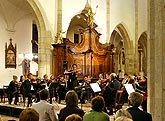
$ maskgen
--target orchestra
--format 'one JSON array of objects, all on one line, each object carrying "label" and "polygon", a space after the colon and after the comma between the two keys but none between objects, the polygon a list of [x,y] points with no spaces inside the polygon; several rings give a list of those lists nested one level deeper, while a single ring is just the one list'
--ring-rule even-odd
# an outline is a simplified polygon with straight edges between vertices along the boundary
[{"label": "orchestra", "polygon": [[42,89],[48,89],[50,95],[49,100],[49,104],[56,100],[60,105],[61,101],[65,99],[65,94],[66,94],[68,90],[75,90],[81,103],[83,104],[87,101],[90,101],[91,98],[95,96],[95,94],[93,90],[90,85],[90,83],[97,83],[101,89],[101,91],[97,94],[103,97],[105,101],[105,106],[109,114],[113,113],[112,109],[113,109],[115,105],[116,95],[117,90],[122,90],[122,100],[121,100],[123,104],[128,101],[127,100],[128,94],[124,86],[124,84],[132,84],[133,88],[137,91],[143,94],[144,99],[143,100],[142,106],[143,110],[146,110],[147,96],[147,78],[140,79],[136,76],[129,76],[128,74],[124,74],[124,78],[120,81],[118,79],[116,74],[114,73],[106,72],[108,73],[101,73],[98,75],[98,79],[94,82],[91,81],[91,77],[88,75],[84,75],[82,80],[78,80],[78,77],[80,73],[80,69],[77,69],[77,65],[73,64],[71,70],[65,70],[65,72],[57,77],[54,77],[52,74],[50,77],[46,74],[44,75],[42,80],[40,77],[36,77],[30,73],[27,76],[21,75],[19,83],[14,75],[13,79],[10,83],[8,88],[9,100],[9,104],[11,104],[12,100],[12,99],[15,95],[15,99],[14,104],[17,104],[19,94],[21,94],[23,98],[24,102],[27,96],[28,100],[27,107],[31,106],[32,100],[32,96],[36,95],[35,96],[35,102],[40,102],[39,93]]}]

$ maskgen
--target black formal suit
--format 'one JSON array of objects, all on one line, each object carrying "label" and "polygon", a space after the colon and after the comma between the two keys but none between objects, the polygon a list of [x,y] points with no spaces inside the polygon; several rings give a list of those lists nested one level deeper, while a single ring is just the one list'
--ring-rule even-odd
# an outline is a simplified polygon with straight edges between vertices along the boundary
[{"label": "black formal suit", "polygon": [[18,100],[18,90],[17,92],[18,85],[13,81],[11,81],[7,90],[8,92],[8,100],[10,105],[14,96],[15,96],[15,99],[14,104],[17,104]]},{"label": "black formal suit", "polygon": [[29,105],[33,102],[31,101],[32,95],[36,95],[37,92],[36,83],[32,83],[28,78],[27,81],[26,79],[24,83],[25,93],[26,91],[25,96],[28,97],[28,103],[27,107],[29,107]]},{"label": "black formal suit", "polygon": [[130,114],[132,115],[133,121],[152,121],[152,117],[151,114],[147,113],[148,112],[143,111],[136,107],[131,107],[127,109]]}]

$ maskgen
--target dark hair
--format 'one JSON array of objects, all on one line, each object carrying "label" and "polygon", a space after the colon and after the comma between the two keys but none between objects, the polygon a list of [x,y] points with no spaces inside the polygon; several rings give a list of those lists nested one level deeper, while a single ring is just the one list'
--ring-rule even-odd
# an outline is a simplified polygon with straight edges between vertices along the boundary
[{"label": "dark hair", "polygon": [[66,105],[78,105],[78,97],[77,93],[73,90],[71,90],[67,92],[65,98]]},{"label": "dark hair", "polygon": [[33,75],[32,73],[28,73],[27,77],[29,78],[32,74]]},{"label": "dark hair", "polygon": [[41,100],[45,100],[48,99],[49,93],[47,89],[43,89],[39,92],[40,98]]},{"label": "dark hair", "polygon": [[127,72],[126,74],[125,72],[124,76],[128,76]]},{"label": "dark hair", "polygon": [[99,96],[97,96],[93,98],[92,101],[92,108],[93,110],[98,112],[102,111],[105,105],[105,103],[103,97]]},{"label": "dark hair", "polygon": [[27,108],[25,109],[20,113],[19,117],[19,121],[39,121],[39,114],[35,109],[31,108]]},{"label": "dark hair", "polygon": [[72,64],[72,67],[75,66],[77,67],[77,64]]},{"label": "dark hair", "polygon": [[84,78],[90,76],[86,74],[86,75],[83,76]]}]

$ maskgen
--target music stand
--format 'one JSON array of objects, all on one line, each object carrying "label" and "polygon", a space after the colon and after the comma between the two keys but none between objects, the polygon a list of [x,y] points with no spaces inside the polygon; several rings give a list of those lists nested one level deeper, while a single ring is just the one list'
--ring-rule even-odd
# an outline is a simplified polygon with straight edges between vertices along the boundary
[{"label": "music stand", "polygon": [[130,93],[135,92],[135,90],[132,85],[133,84],[124,84],[124,86],[129,96]]},{"label": "music stand", "polygon": [[98,83],[90,83],[90,85],[94,93],[101,92],[101,88],[99,87]]}]

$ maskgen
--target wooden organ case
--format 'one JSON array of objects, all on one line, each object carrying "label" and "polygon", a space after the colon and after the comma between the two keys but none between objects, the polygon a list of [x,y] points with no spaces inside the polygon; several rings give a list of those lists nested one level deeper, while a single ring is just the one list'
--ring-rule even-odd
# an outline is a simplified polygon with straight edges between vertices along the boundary
[{"label": "wooden organ case", "polygon": [[99,73],[106,72],[112,72],[112,57],[111,50],[110,46],[106,46],[100,43],[99,42],[99,38],[101,34],[96,31],[95,28],[87,27],[89,28],[83,29],[85,30],[80,30],[81,40],[81,42],[77,44],[73,43],[64,37],[63,42],[62,44],[52,44],[53,48],[54,46],[53,55],[53,73],[56,78],[59,74],[63,74],[64,70],[67,69],[71,69],[71,65],[75,63],[78,67],[82,73],[83,75],[88,74],[94,78],[98,78]]}]

